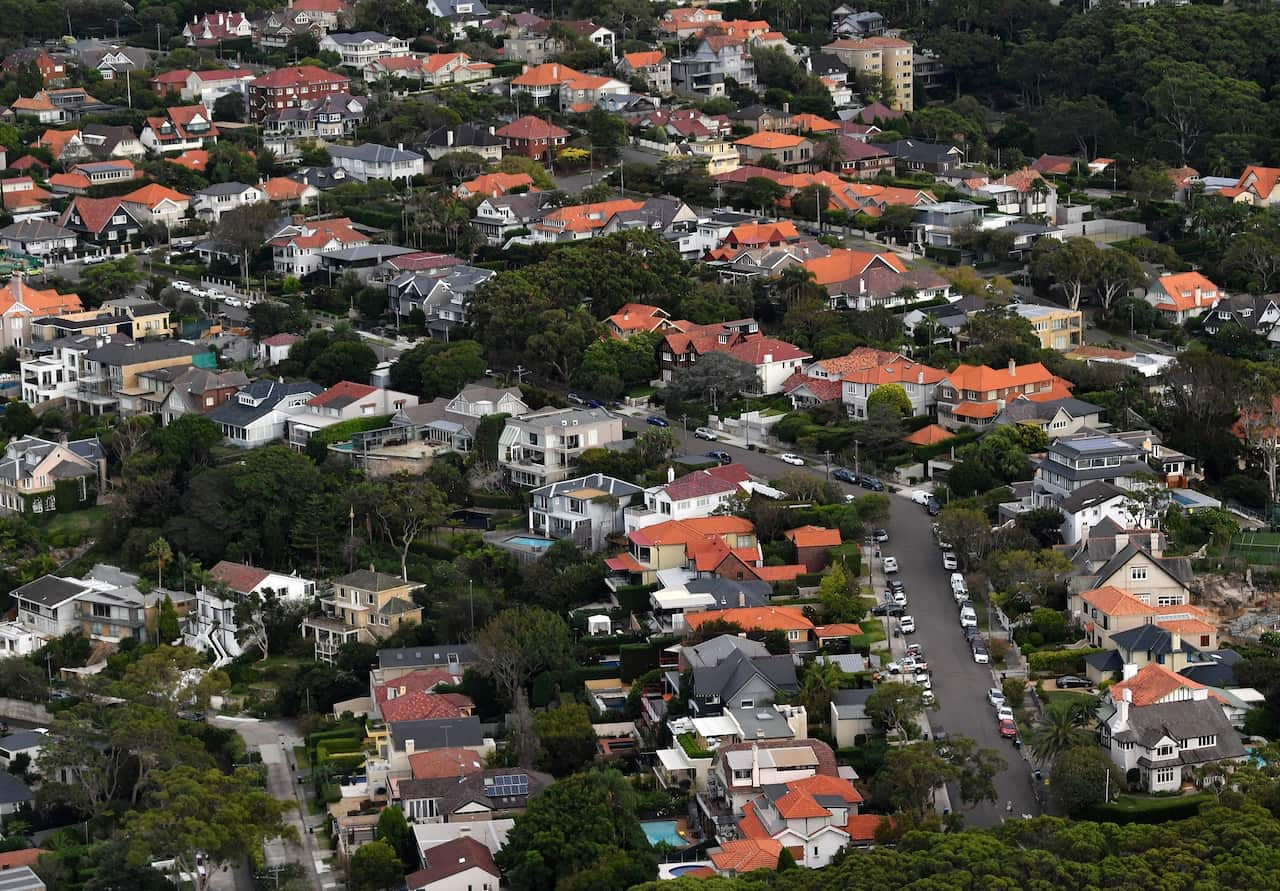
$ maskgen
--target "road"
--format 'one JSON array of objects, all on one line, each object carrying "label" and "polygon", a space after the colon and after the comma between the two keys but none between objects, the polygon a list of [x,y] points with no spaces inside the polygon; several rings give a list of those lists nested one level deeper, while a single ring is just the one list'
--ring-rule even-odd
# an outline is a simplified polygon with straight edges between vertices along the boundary
[{"label": "road", "polygon": [[[908,608],[919,628],[910,641],[921,644],[930,666],[938,707],[929,713],[929,721],[950,733],[973,738],[980,746],[995,749],[1005,757],[1009,767],[995,778],[999,804],[984,804],[964,811],[956,787],[947,791],[970,825],[994,825],[1009,815],[1005,807],[1012,801],[1014,816],[1042,813],[1033,793],[1030,765],[1010,741],[1000,738],[994,712],[986,700],[987,689],[999,684],[989,667],[974,663],[958,622],[958,613],[932,532],[932,520],[922,508],[902,496],[890,498],[889,543],[883,547],[883,554],[897,556],[908,599]],[[776,456],[759,454],[725,442],[707,443],[683,432],[679,422],[670,426],[683,452],[701,454],[711,449],[726,451],[754,476],[770,480],[795,469],[824,478],[825,470],[821,463],[811,463],[803,469],[785,465]],[[624,427],[640,430],[647,428],[645,416],[624,416]],[[866,494],[865,489],[838,483],[847,493]]]}]

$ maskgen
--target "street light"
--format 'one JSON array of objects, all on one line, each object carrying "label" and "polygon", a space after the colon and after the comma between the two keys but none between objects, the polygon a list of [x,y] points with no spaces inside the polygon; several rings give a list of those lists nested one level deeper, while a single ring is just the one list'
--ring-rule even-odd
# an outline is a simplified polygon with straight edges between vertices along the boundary
[{"label": "street light", "polygon": [[860,473],[860,462],[859,453],[860,441],[855,439],[855,473]]}]

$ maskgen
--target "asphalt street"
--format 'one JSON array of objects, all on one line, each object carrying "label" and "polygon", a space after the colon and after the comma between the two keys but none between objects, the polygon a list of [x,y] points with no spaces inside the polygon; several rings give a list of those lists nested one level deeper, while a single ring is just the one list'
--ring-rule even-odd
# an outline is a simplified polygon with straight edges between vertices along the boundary
[{"label": "asphalt street", "polygon": [[[950,591],[949,573],[942,568],[941,555],[932,533],[932,521],[923,508],[902,496],[890,497],[889,543],[882,546],[882,554],[897,557],[908,600],[908,612],[915,618],[918,629],[910,641],[921,644],[932,671],[933,688],[938,704],[928,715],[929,722],[953,734],[971,737],[982,747],[992,748],[1004,756],[1009,766],[996,777],[997,803],[984,803],[966,811],[956,788],[949,788],[950,799],[970,825],[994,825],[1009,816],[1040,815],[1031,775],[1032,766],[1010,742],[1000,737],[994,711],[987,701],[987,691],[1000,682],[988,666],[975,663],[960,629],[958,611]],[[811,461],[802,469],[783,464],[775,455],[765,455],[721,441],[712,443],[699,440],[677,422],[670,426],[683,453],[702,454],[710,450],[723,450],[756,477],[770,480],[795,469],[825,478],[827,468]],[[626,428],[637,430],[647,429],[646,416],[622,416]],[[847,493],[866,494],[866,489],[838,483]]]}]

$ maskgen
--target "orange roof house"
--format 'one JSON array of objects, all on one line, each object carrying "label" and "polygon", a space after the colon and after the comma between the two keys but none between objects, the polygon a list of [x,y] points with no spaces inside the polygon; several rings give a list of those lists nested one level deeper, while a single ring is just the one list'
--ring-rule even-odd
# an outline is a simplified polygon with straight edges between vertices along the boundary
[{"label": "orange roof house", "polygon": [[940,381],[937,388],[938,415],[941,426],[953,430],[965,425],[986,426],[1008,402],[1020,396],[1038,402],[1070,396],[1072,384],[1053,375],[1042,363],[1032,363],[1020,366],[1011,360],[1007,368],[995,369],[985,366],[960,365]]},{"label": "orange roof house", "polygon": [[1204,690],[1206,686],[1156,663],[1149,663],[1140,668],[1133,677],[1113,684],[1108,691],[1113,701],[1123,700],[1125,691],[1130,691],[1132,704],[1139,707],[1156,704],[1166,700],[1179,691]]},{"label": "orange roof house", "polygon": [[616,339],[624,339],[636,333],[667,330],[675,326],[668,313],[659,307],[636,303],[627,303],[620,308],[618,312],[608,317],[604,322],[611,336]]},{"label": "orange roof house", "polygon": [[543,233],[548,240],[562,240],[567,235],[574,238],[581,237],[576,233],[588,233],[603,229],[613,216],[620,213],[643,210],[644,203],[624,198],[602,202],[557,208],[544,216],[540,221],[531,227],[534,231]]},{"label": "orange roof house", "polygon": [[32,287],[25,282],[20,275],[15,273],[6,287],[0,288],[0,315],[7,313],[20,303],[28,309],[34,317],[80,311],[84,308],[78,294],[62,294],[53,289],[40,290]]},{"label": "orange roof house", "polygon": [[1218,286],[1201,273],[1195,271],[1161,276],[1157,281],[1156,285],[1148,294],[1148,300],[1157,310],[1167,313],[1179,322],[1195,317],[1216,305],[1224,295]]},{"label": "orange roof house", "polygon": [[1253,204],[1259,206],[1268,206],[1280,200],[1280,192],[1276,189],[1280,181],[1280,168],[1266,167],[1255,165],[1248,165],[1235,185],[1217,193],[1238,202]]},{"label": "orange roof house", "polygon": [[305,182],[300,182],[284,177],[273,177],[263,182],[261,187],[270,202],[294,202],[303,203],[309,187]]},{"label": "orange roof house", "polygon": [[450,747],[419,752],[409,755],[409,765],[414,779],[426,779],[461,778],[485,769],[484,758],[470,749]]},{"label": "orange roof house", "polygon": [[523,188],[527,191],[536,191],[532,177],[526,173],[514,173],[495,172],[482,174],[455,187],[455,194],[462,199],[477,195],[488,197],[496,197],[507,194],[517,188]]},{"label": "orange roof house", "polygon": [[875,264],[882,264],[897,272],[906,272],[906,265],[892,252],[880,252],[860,251],[836,248],[828,256],[807,260],[801,265],[813,275],[815,283],[828,288],[856,278],[864,274]]},{"label": "orange roof house", "polygon": [[904,437],[903,441],[911,445],[922,446],[931,446],[955,437],[954,434],[935,424],[930,424]]},{"label": "orange roof house", "polygon": [[666,57],[664,50],[656,50],[652,51],[642,51],[623,54],[623,58],[627,65],[633,70],[638,70],[652,66],[661,63]]},{"label": "orange roof house", "polygon": [[1031,166],[1040,173],[1048,175],[1066,175],[1071,173],[1078,160],[1071,157],[1042,154]]},{"label": "orange roof house", "polygon": [[721,621],[737,625],[747,631],[785,631],[791,641],[806,640],[813,633],[814,625],[798,607],[774,606],[713,610],[685,614],[685,622],[694,633],[704,624]]},{"label": "orange roof house", "polygon": [[785,536],[795,546],[797,562],[805,567],[810,572],[821,572],[830,564],[829,549],[840,546],[842,540],[840,530],[810,525],[785,531]]},{"label": "orange roof house", "polygon": [[840,125],[815,114],[807,113],[800,113],[793,116],[792,121],[793,125],[798,132],[827,133],[836,133],[840,131]]},{"label": "orange roof house", "polygon": [[197,172],[204,172],[207,167],[209,158],[209,151],[201,149],[192,149],[175,156],[164,159],[169,162]]},{"label": "orange roof house", "polygon": [[735,145],[746,148],[774,152],[784,149],[792,149],[797,148],[807,141],[804,137],[792,134],[782,133],[774,131],[758,131],[736,141]]},{"label": "orange roof house", "polygon": [[750,838],[729,840],[721,844],[719,848],[713,848],[708,853],[718,875],[732,877],[761,869],[776,870],[783,845],[769,836],[761,839]]},{"label": "orange roof house", "polygon": [[768,246],[772,247],[797,241],[802,237],[791,221],[780,221],[743,224],[735,227],[728,233],[723,243],[730,247],[751,248]]}]

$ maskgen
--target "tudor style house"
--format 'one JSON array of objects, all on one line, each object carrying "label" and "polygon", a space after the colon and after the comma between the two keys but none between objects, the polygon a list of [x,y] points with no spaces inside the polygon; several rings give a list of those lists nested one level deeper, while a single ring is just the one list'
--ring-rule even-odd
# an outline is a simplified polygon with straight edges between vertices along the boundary
[{"label": "tudor style house", "polygon": [[74,198],[58,220],[58,225],[78,233],[83,240],[94,243],[108,253],[126,253],[140,242],[146,218],[122,198],[91,198],[79,196]]}]

